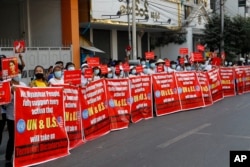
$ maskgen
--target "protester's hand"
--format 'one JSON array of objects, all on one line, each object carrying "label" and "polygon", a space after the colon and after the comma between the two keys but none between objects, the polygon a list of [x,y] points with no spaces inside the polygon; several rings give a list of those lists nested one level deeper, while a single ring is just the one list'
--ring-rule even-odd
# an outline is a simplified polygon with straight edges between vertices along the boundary
[{"label": "protester's hand", "polygon": [[19,58],[22,59],[23,57],[23,55],[21,54],[19,54]]}]

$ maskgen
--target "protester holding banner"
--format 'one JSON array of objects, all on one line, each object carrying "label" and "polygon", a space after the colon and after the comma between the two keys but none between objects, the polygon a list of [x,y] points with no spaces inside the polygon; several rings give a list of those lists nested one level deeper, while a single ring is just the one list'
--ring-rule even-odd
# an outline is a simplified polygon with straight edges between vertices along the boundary
[{"label": "protester holding banner", "polygon": [[22,69],[24,69],[25,65],[25,63],[23,59],[23,55],[21,54],[19,54],[19,58],[21,63],[18,63],[22,65]]},{"label": "protester holding banner", "polygon": [[54,77],[49,80],[49,83],[48,81],[49,86],[54,85],[59,85],[64,84],[64,80],[62,74],[62,70],[60,66],[59,65],[55,65],[53,69],[53,73]]},{"label": "protester holding banner", "polygon": [[99,67],[97,66],[96,65],[93,69],[93,76],[92,81],[95,81],[101,79],[101,71]]},{"label": "protester holding banner", "polygon": [[154,74],[156,72],[155,68],[156,70],[155,60],[151,60],[150,59],[149,64],[148,74]]},{"label": "protester holding banner", "polygon": [[37,65],[34,70],[34,73],[35,79],[32,80],[29,84],[30,87],[47,87],[48,85],[47,81],[45,79],[45,71],[43,67],[44,66],[38,65]]},{"label": "protester holding banner", "polygon": [[[6,163],[11,163],[12,158],[14,150],[14,135],[15,131],[14,114],[14,96],[13,96],[15,89],[16,86],[27,86],[27,85],[19,80],[21,79],[20,75],[13,78],[12,77],[11,84],[11,101],[10,103],[6,105],[6,118],[8,131],[9,135],[9,138],[7,144],[5,157]],[[22,72],[22,65],[18,65],[18,74],[21,74]]]},{"label": "protester holding banner", "polygon": [[88,65],[89,64],[85,63],[81,65],[81,86],[86,86],[88,83],[88,78],[85,78],[84,73],[85,75],[85,70],[88,69]]},{"label": "protester holding banner", "polygon": [[134,66],[130,66],[130,68],[129,77],[133,77],[137,75],[136,67]]},{"label": "protester holding banner", "polygon": [[3,133],[6,122],[6,112],[5,107],[6,109],[5,105],[0,105],[0,112],[1,110],[0,114],[1,112],[0,126],[0,144],[1,146],[2,138],[2,133]]},{"label": "protester holding banner", "polygon": [[[63,61],[58,61],[54,64],[57,65],[59,65],[61,67],[62,71],[62,75],[63,75],[64,65]],[[52,78],[55,76],[53,75],[55,74],[51,73],[47,76],[46,80],[48,81]],[[52,68],[53,68],[53,67],[52,66]]]},{"label": "protester holding banner", "polygon": [[67,62],[65,68],[65,69],[70,71],[75,70],[75,64],[71,62]]},{"label": "protester holding banner", "polygon": [[105,78],[113,78],[113,73],[111,68],[109,66],[108,71],[108,72],[105,76]]}]

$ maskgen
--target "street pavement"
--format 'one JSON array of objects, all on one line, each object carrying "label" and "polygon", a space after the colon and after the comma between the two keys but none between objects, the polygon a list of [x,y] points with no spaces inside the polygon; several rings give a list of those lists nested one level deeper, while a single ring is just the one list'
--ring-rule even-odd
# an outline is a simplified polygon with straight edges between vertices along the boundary
[{"label": "street pavement", "polygon": [[[71,155],[62,158],[38,165],[38,167],[50,167],[54,166],[61,167],[147,167],[229,167],[229,154],[231,150],[241,150],[250,151],[250,105],[249,101],[250,97],[250,93],[246,94],[233,97],[229,97],[217,102],[211,106],[204,108],[179,112],[177,113],[145,120],[135,124],[131,124],[130,128],[112,132],[95,140],[88,142],[70,151]],[[0,157],[3,157],[3,147],[1,146]]]}]

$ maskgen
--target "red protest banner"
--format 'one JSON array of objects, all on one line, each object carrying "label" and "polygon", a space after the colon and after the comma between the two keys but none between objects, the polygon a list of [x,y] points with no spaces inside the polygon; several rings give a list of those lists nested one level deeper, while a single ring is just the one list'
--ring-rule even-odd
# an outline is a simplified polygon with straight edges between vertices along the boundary
[{"label": "red protest banner", "polygon": [[199,82],[199,83],[201,87],[202,94],[204,101],[205,106],[209,106],[213,104],[213,102],[211,92],[209,87],[208,76],[207,72],[198,72],[197,75]]},{"label": "red protest banner", "polygon": [[3,79],[7,79],[12,78],[18,75],[18,62],[17,57],[10,57],[6,58],[3,58],[2,61],[2,77]]},{"label": "red protest banner", "polygon": [[0,105],[7,104],[11,102],[11,93],[10,82],[8,81],[0,81]]},{"label": "red protest banner", "polygon": [[249,66],[245,66],[245,82],[244,93],[250,92],[250,67]]},{"label": "red protest banner", "polygon": [[123,66],[124,73],[125,72],[129,72],[130,71],[130,67],[128,63],[124,63]]},{"label": "red protest banner", "polygon": [[81,84],[81,70],[73,70],[71,71],[67,70],[65,71],[64,72],[64,82],[65,84],[68,83],[75,85],[77,85]]},{"label": "red protest banner", "polygon": [[92,140],[100,137],[110,132],[110,121],[108,108],[107,104],[105,80],[104,79],[100,79],[89,83],[88,86],[81,89],[81,105],[82,125],[84,129],[84,133],[86,141],[87,140]]},{"label": "red protest banner", "polygon": [[179,62],[182,66],[184,64],[185,60],[184,58],[179,58]]},{"label": "red protest banner", "polygon": [[215,57],[211,59],[213,60],[212,61],[211,64],[215,66],[220,66],[222,61],[220,57]]},{"label": "red protest banner", "polygon": [[99,66],[100,64],[100,58],[98,57],[88,57],[87,60],[87,64],[90,65],[88,66],[92,68],[93,67]]},{"label": "red protest banner", "polygon": [[197,50],[200,51],[204,51],[205,49],[205,47],[203,45],[199,44],[197,46]]},{"label": "red protest banner", "polygon": [[240,95],[244,93],[245,84],[246,72],[246,71],[245,67],[242,68],[238,67],[236,68],[235,69],[235,78],[236,80],[237,94]]},{"label": "red protest banner", "polygon": [[188,48],[180,48],[179,50],[179,54],[182,55],[187,55],[188,53]]},{"label": "red protest banner", "polygon": [[196,72],[177,72],[176,74],[176,78],[177,82],[178,92],[180,96],[181,106],[182,106],[182,110],[188,110],[202,107],[204,106],[204,102],[202,94],[201,87],[198,81],[198,79],[196,75]]},{"label": "red protest banner", "polygon": [[174,71],[170,73],[162,73],[154,74],[152,75],[153,87],[154,94],[155,100],[156,111],[156,115],[159,116],[168,114],[176,112],[181,110],[181,105],[178,92],[176,80]]},{"label": "red protest banner", "polygon": [[14,52],[17,53],[24,53],[25,51],[25,41],[23,40],[19,40],[21,41],[14,41],[13,45],[14,47]]},{"label": "red protest banner", "polygon": [[107,96],[109,109],[109,113],[111,124],[110,123],[111,130],[117,130],[121,129],[128,128],[130,120],[130,103],[131,105],[129,81],[128,79],[106,79]]},{"label": "red protest banner", "polygon": [[155,56],[154,52],[145,52],[145,57],[147,60],[152,59],[154,59]]},{"label": "red protest banner", "polygon": [[15,132],[15,147],[14,166],[31,166],[55,159],[64,156],[69,155],[69,150],[68,146],[69,144],[67,134],[65,130],[64,110],[63,95],[63,88],[36,88],[16,87],[15,96],[15,121],[16,125]]},{"label": "red protest banner", "polygon": [[208,79],[209,83],[212,96],[213,102],[216,102],[224,98],[221,82],[220,76],[219,74],[219,70],[217,69],[213,69],[207,72],[208,76]]},{"label": "red protest banner", "polygon": [[137,67],[136,65],[136,73],[142,73],[143,72],[143,68],[142,65],[138,65]]},{"label": "red protest banner", "polygon": [[92,78],[93,76],[93,70],[90,68],[86,68],[88,69],[85,69],[84,73],[84,77],[87,78]]},{"label": "red protest banner", "polygon": [[107,65],[100,65],[101,73],[102,74],[107,74],[108,73],[108,69]]},{"label": "red protest banner", "polygon": [[193,58],[191,58],[193,62],[203,62],[204,61],[203,56],[201,52],[193,52],[192,54],[191,52],[191,57]]},{"label": "red protest banner", "polygon": [[235,84],[235,75],[234,68],[221,67],[219,71],[220,76],[221,80],[222,88],[224,96],[225,97],[231,96],[235,96],[236,95]]},{"label": "red protest banner", "polygon": [[152,90],[151,77],[149,76],[135,76],[137,77],[130,78],[131,88],[131,96],[132,100],[131,109],[131,119],[133,123],[139,122],[140,120],[144,119],[148,119],[153,117],[152,100]]},{"label": "red protest banner", "polygon": [[70,149],[76,148],[78,146],[83,143],[82,126],[81,121],[82,123],[80,106],[79,97],[79,88],[75,86],[65,85],[63,87],[63,91],[65,99],[64,104],[65,102],[65,125],[69,140],[70,144]]}]

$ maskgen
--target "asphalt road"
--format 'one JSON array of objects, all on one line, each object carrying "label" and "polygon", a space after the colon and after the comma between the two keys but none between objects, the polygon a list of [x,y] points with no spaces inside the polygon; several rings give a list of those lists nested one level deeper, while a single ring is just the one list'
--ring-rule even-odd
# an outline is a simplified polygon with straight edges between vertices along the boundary
[{"label": "asphalt road", "polygon": [[[38,167],[49,167],[53,166],[62,167],[148,167],[229,167],[229,156],[230,150],[250,150],[250,105],[249,101],[250,97],[250,93],[233,97],[228,97],[216,103],[209,107],[205,108],[181,112],[169,115],[154,118],[142,121],[136,124],[131,124],[128,129],[112,132],[98,139],[86,143],[77,148],[70,151],[71,153],[69,156],[38,165]],[[2,155],[2,149],[0,152]]]}]

